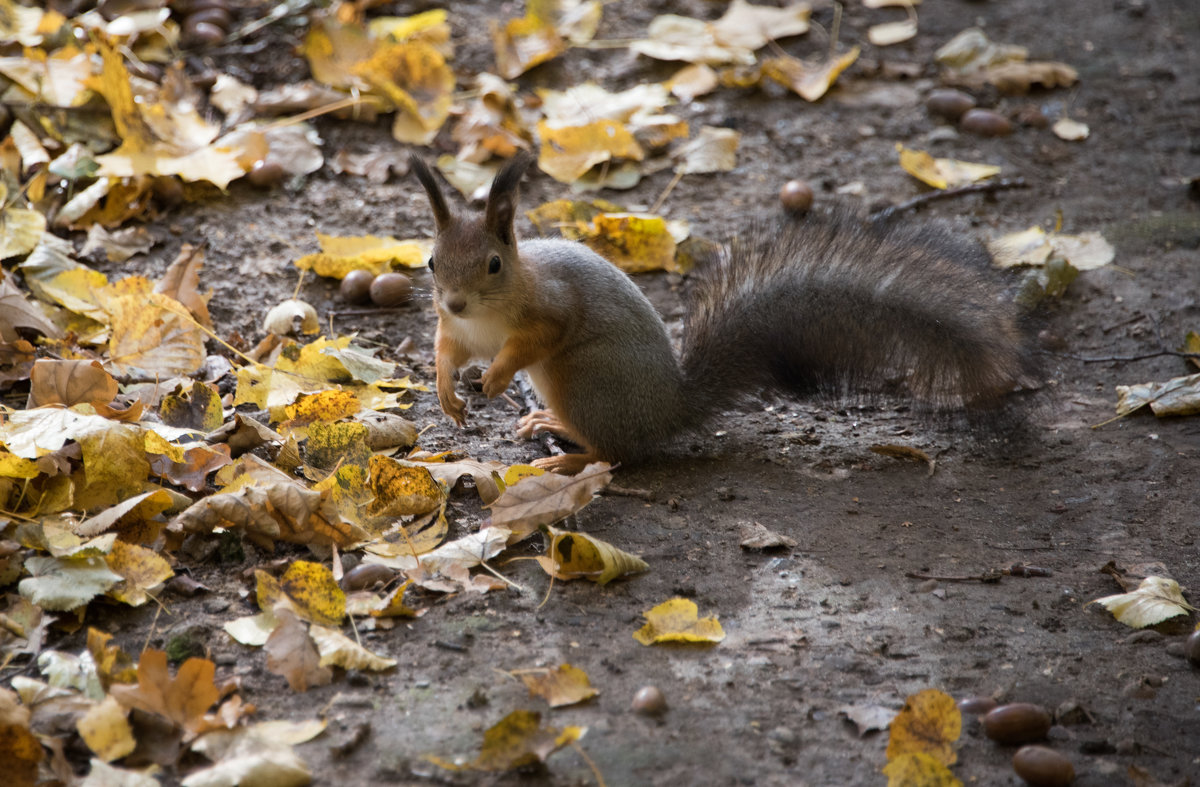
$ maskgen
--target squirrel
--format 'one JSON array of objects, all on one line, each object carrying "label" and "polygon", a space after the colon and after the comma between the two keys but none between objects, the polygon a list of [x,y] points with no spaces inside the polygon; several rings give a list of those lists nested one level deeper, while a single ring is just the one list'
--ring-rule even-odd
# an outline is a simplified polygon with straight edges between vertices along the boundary
[{"label": "squirrel", "polygon": [[623,271],[581,243],[560,239],[516,239],[514,221],[519,183],[534,157],[522,152],[502,167],[493,181],[482,215],[461,215],[449,207],[428,164],[413,154],[410,165],[428,196],[437,229],[430,263],[437,316],[436,387],[441,409],[460,426],[465,424],[466,403],[454,391],[454,373],[473,358],[491,361],[482,378],[482,392],[491,399],[505,391],[518,371],[525,371],[545,408],[520,418],[517,435],[527,438],[546,430],[582,447],[583,452],[538,459],[535,466],[573,474],[594,461],[633,463],[660,451],[672,438],[697,427],[746,394],[765,388],[809,395],[873,390],[899,377],[913,398],[940,408],[990,409],[1035,372],[1016,306],[1001,299],[1001,289],[987,276],[987,253],[936,229],[869,223],[840,214],[772,230],[762,228],[728,246],[698,283],[687,312],[681,353],[677,358],[663,321],[645,294]]}]

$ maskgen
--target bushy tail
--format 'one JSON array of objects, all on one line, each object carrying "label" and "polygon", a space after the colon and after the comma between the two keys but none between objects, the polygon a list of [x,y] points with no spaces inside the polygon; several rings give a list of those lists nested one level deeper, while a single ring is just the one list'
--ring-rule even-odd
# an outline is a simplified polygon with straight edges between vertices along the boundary
[{"label": "bushy tail", "polygon": [[681,360],[690,411],[700,420],[733,403],[741,394],[763,388],[783,389],[803,395],[846,396],[897,391],[937,410],[997,408],[1015,388],[1036,378],[1036,366],[1019,322],[1018,310],[989,275],[987,253],[932,227],[875,226],[851,215],[814,217],[779,228],[760,228],[737,240],[700,281],[689,308]]}]

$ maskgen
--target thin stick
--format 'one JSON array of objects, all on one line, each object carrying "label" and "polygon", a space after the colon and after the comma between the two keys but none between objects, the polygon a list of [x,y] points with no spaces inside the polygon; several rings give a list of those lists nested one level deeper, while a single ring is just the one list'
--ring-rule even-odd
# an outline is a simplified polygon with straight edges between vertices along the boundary
[{"label": "thin stick", "polygon": [[1015,178],[983,182],[949,189],[935,191],[920,195],[904,202],[883,209],[870,214],[870,219],[874,221],[881,221],[888,220],[898,213],[910,210],[930,202],[978,193],[990,193],[1002,190],[1024,188],[1029,186],[1023,178]]},{"label": "thin stick", "polygon": [[1048,353],[1051,355],[1087,363],[1124,362],[1137,361],[1164,356],[1173,356],[1188,359],[1200,359],[1200,353],[1196,353],[1164,349],[1154,352],[1150,352],[1138,355],[1124,356],[1081,356],[1063,353]]},{"label": "thin stick", "polygon": [[683,176],[682,172],[677,170],[672,179],[665,188],[651,208],[649,212],[657,215],[661,207],[669,195],[680,181]]}]

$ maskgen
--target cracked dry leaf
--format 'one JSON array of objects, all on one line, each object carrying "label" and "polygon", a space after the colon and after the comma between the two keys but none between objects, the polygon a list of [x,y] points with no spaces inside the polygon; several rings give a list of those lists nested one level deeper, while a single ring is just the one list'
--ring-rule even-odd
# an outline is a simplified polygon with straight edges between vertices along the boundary
[{"label": "cracked dry leaf", "polygon": [[762,63],[762,74],[778,82],[810,102],[815,102],[827,93],[840,74],[856,61],[861,49],[856,46],[849,51],[835,58],[824,61],[818,64],[808,64],[796,58],[786,55],[768,59]]},{"label": "cracked dry leaf", "polygon": [[33,365],[30,376],[29,406],[59,405],[70,406],[75,404],[96,402],[107,404],[115,398],[119,390],[116,380],[106,372],[97,360],[60,360],[38,359]]},{"label": "cracked dry leaf", "polygon": [[432,241],[422,239],[408,240],[398,240],[389,236],[334,236],[316,233],[321,252],[302,256],[293,263],[301,270],[310,270],[318,275],[340,279],[353,270],[364,269],[375,275],[395,270],[400,267],[417,268],[425,266],[432,249]]},{"label": "cracked dry leaf", "polygon": [[926,689],[906,698],[905,706],[890,724],[887,756],[889,760],[912,754],[926,754],[945,766],[953,765],[958,758],[953,743],[960,737],[962,729],[961,713],[952,697],[936,689]]},{"label": "cracked dry leaf", "polygon": [[1134,628],[1142,628],[1154,625],[1174,617],[1187,614],[1196,609],[1185,601],[1179,584],[1174,580],[1159,576],[1147,576],[1139,585],[1137,589],[1131,592],[1103,597],[1088,603],[1100,604],[1110,611],[1119,622]]},{"label": "cracked dry leaf", "polygon": [[0,273],[0,340],[10,343],[17,342],[20,338],[16,328],[28,328],[50,338],[60,338],[63,332],[48,319],[37,304],[29,301],[24,293],[14,284],[6,271]]},{"label": "cracked dry leaf", "polygon": [[306,626],[297,615],[285,608],[278,608],[276,612],[277,623],[263,644],[267,657],[267,669],[274,674],[284,677],[293,691],[303,692],[311,687],[328,685],[333,677],[332,670],[321,664],[321,658]]},{"label": "cracked dry leaf", "polygon": [[122,295],[106,298],[104,306],[111,326],[111,336],[108,347],[110,364],[122,375],[152,379],[159,377],[191,374],[202,366],[207,355],[204,347],[205,335],[186,308],[174,299],[160,293]]},{"label": "cracked dry leaf", "polygon": [[167,561],[155,551],[138,545],[118,540],[113,543],[112,549],[105,559],[110,568],[124,580],[109,590],[108,595],[116,600],[131,606],[140,606],[150,599],[150,592],[175,575]]},{"label": "cracked dry leaf", "polygon": [[523,681],[531,694],[545,699],[552,709],[582,702],[598,695],[599,691],[591,686],[588,676],[583,670],[565,663],[554,669],[547,668],[520,670],[514,673]]},{"label": "cracked dry leaf", "polygon": [[76,727],[87,747],[102,761],[108,763],[132,753],[137,744],[127,717],[128,710],[122,707],[112,695],[105,697],[101,702],[91,707],[76,723]]},{"label": "cracked dry leaf", "polygon": [[538,558],[538,562],[548,574],[562,580],[588,579],[602,586],[618,577],[648,570],[649,566],[640,557],[619,549],[606,542],[583,533],[565,531],[547,526],[546,533],[549,543],[546,555]]},{"label": "cracked dry leaf", "polygon": [[460,771],[467,770],[500,772],[545,762],[548,757],[561,748],[579,740],[585,735],[587,727],[568,726],[562,729],[542,725],[540,713],[524,710],[511,712],[497,723],[485,731],[480,753],[475,760],[461,765],[433,756],[426,756],[427,760],[447,770]]},{"label": "cracked dry leaf", "polygon": [[148,648],[142,652],[138,665],[138,685],[117,685],[110,688],[110,695],[123,705],[160,716],[193,736],[204,728],[204,713],[218,700],[220,693],[214,683],[215,664],[207,659],[189,658],[179,668],[174,678],[169,673],[166,652]]},{"label": "cracked dry leaf", "polygon": [[105,593],[122,580],[121,576],[113,572],[102,557],[94,556],[75,559],[38,556],[26,558],[25,569],[32,575],[20,581],[18,588],[21,595],[47,611],[69,611],[85,605],[98,595]]},{"label": "cracked dry leaf", "polygon": [[598,462],[589,465],[576,475],[569,476],[552,473],[526,477],[508,488],[490,507],[493,525],[511,530],[514,540],[521,540],[542,526],[553,524],[586,506],[598,492],[611,482],[611,464]]},{"label": "cracked dry leaf", "polygon": [[998,175],[1002,171],[1000,166],[980,164],[945,158],[935,158],[927,152],[906,148],[898,142],[895,147],[899,154],[899,161],[902,168],[911,175],[926,184],[938,189],[946,189],[978,182]]},{"label": "cracked dry leaf", "polygon": [[379,655],[366,649],[337,630],[315,624],[310,627],[310,634],[320,653],[320,665],[325,666],[337,666],[347,670],[358,670],[381,671],[392,668],[398,663],[396,659]]},{"label": "cracked dry leaf", "polygon": [[438,509],[446,498],[446,493],[427,467],[404,464],[394,459],[376,454],[371,456],[369,461],[370,487],[375,496],[367,511],[370,517],[394,517],[424,514]]},{"label": "cracked dry leaf", "polygon": [[278,580],[263,570],[256,570],[257,590],[257,599],[260,609],[266,611],[274,609],[281,600],[286,600],[291,611],[304,620],[323,625],[339,625],[346,616],[346,597],[334,578],[330,569],[324,565],[307,561],[295,561]]},{"label": "cracked dry leaf", "polygon": [[587,124],[557,127],[553,127],[545,120],[538,122],[538,135],[542,142],[537,165],[544,172],[562,183],[572,184],[596,166],[617,159],[628,159],[640,162],[644,157],[643,151],[628,128],[622,123],[605,118]]},{"label": "cracked dry leaf", "polygon": [[963,787],[963,783],[952,774],[947,766],[934,757],[928,754],[917,752],[891,759],[883,769],[884,775],[888,777],[888,787]]},{"label": "cracked dry leaf", "polygon": [[677,597],[660,604],[643,613],[647,623],[633,634],[634,639],[646,646],[666,643],[713,644],[721,642],[726,636],[716,617],[698,618],[698,606],[690,600]]},{"label": "cracked dry leaf", "polygon": [[175,518],[169,528],[189,533],[206,533],[217,527],[241,527],[254,542],[270,548],[276,539],[291,543],[344,546],[369,539],[369,535],[359,527],[343,520],[329,494],[307,489],[299,484],[289,481],[242,487],[233,492],[219,494],[203,498],[190,506]]}]

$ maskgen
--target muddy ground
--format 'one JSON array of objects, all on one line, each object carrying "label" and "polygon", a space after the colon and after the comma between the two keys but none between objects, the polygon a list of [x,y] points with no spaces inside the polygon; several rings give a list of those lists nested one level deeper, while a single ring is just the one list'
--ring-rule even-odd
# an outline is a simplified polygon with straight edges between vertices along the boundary
[{"label": "muddy ground", "polygon": [[[516,708],[546,709],[504,670],[569,662],[586,670],[602,694],[592,702],[548,713],[551,723],[587,726],[582,746],[609,785],[881,785],[886,734],[859,735],[838,709],[871,704],[895,709],[920,688],[1077,708],[1051,730],[1051,745],[1072,759],[1081,785],[1133,784],[1132,767],[1168,785],[1200,780],[1200,673],[1179,656],[1188,623],[1138,635],[1087,601],[1118,590],[1101,566],[1158,563],[1185,587],[1200,588],[1196,466],[1200,420],[1135,416],[1094,429],[1113,415],[1114,386],[1188,374],[1180,358],[1164,356],[1136,362],[1089,363],[1051,356],[1043,404],[1030,415],[1023,441],[1002,442],[923,421],[899,406],[842,407],[783,400],[757,401],[652,465],[617,471],[616,484],[648,496],[605,495],[577,516],[574,526],[645,557],[650,572],[600,588],[586,582],[558,583],[542,606],[548,579],[529,562],[502,568],[527,590],[433,600],[429,614],[394,631],[365,634],[364,645],[400,660],[390,673],[342,676],[331,685],[296,695],[265,669],[265,654],[232,643],[220,626],[250,608],[241,571],[270,558],[248,546],[244,564],[193,563],[192,574],[215,592],[196,601],[173,601],[168,614],[109,607],[92,620],[135,650],[190,629],[266,718],[329,716],[328,734],[300,748],[321,784],[492,783],[595,784],[592,770],[576,752],[564,750],[541,773],[494,776],[446,774],[420,757],[474,755],[482,731]],[[1187,331],[1200,329],[1200,204],[1186,179],[1200,174],[1200,6],[1192,0],[1073,0],[1069,2],[927,0],[915,40],[882,51],[865,43],[867,26],[893,17],[850,2],[842,19],[841,40],[865,45],[863,57],[817,105],[779,91],[723,90],[677,109],[689,122],[734,126],[743,133],[736,171],[685,178],[663,207],[705,237],[725,238],[754,217],[774,217],[781,182],[797,176],[816,184],[819,203],[857,181],[860,193],[837,197],[866,210],[912,198],[924,189],[896,166],[895,142],[955,158],[999,164],[1031,188],[933,203],[911,215],[980,239],[1062,219],[1064,232],[1099,230],[1117,247],[1116,265],[1084,274],[1059,302],[1041,307],[1042,330],[1068,354],[1124,357],[1177,345]],[[314,232],[428,235],[433,228],[423,195],[408,178],[374,185],[327,168],[305,180],[265,193],[236,182],[227,197],[184,207],[151,226],[161,245],[123,270],[160,274],[184,242],[209,242],[205,274],[219,331],[259,337],[262,313],[295,289],[294,258],[315,249]],[[1077,87],[1014,98],[980,90],[981,101],[1007,114],[1033,104],[1053,117],[1065,109],[1092,129],[1085,142],[1066,142],[1037,127],[996,139],[945,133],[921,103],[937,80],[932,51],[968,25],[1079,69]],[[455,429],[427,393],[409,413],[425,431],[421,446],[514,463],[542,455],[538,444],[514,440],[512,405],[472,396],[469,428]],[[419,377],[432,382],[432,320],[427,274],[418,273],[421,298],[393,313],[336,318],[336,332],[359,331]],[[616,49],[576,50],[520,79],[522,86],[566,87],[590,76],[612,90],[666,78],[675,69]],[[646,609],[676,594],[689,597],[726,627],[726,641],[713,648],[645,648],[630,637]],[[460,80],[493,63],[485,19],[519,13],[520,5],[461,1],[450,6]],[[215,66],[262,86],[306,75],[305,62],[288,51],[295,35],[279,25],[265,51],[212,55]],[[1016,784],[1008,749],[993,744],[968,719],[954,773],[967,784]],[[608,4],[598,38],[634,38],[658,12],[715,18],[723,4],[687,1]],[[394,149],[387,126],[321,119],[326,154]],[[688,282],[659,274],[638,279],[677,330]],[[737,525],[756,521],[797,541],[791,551],[766,555],[740,549]],[[929,583],[906,575],[973,576],[1016,563],[1046,567],[1051,577]],[[629,712],[631,696],[647,683],[663,690],[671,708],[659,721]],[[936,472],[869,452],[873,443],[902,443],[937,456]],[[665,171],[610,199],[649,206],[671,178]],[[451,506],[455,534],[477,527],[485,516],[471,494]],[[341,308],[331,283],[309,279],[301,291],[324,315]],[[567,196],[567,188],[538,173],[524,189],[527,204]],[[801,57],[823,52],[827,40],[817,31],[783,45]],[[343,757],[333,753],[365,724],[370,733]],[[431,4],[393,3],[378,11],[406,15]],[[82,634],[47,645],[77,652]],[[896,77],[895,63],[919,65],[917,76]],[[821,6],[813,18],[828,28],[833,11]]]}]

